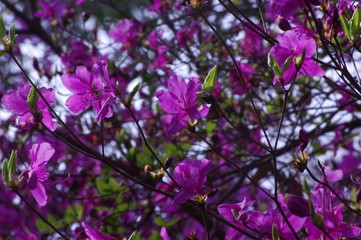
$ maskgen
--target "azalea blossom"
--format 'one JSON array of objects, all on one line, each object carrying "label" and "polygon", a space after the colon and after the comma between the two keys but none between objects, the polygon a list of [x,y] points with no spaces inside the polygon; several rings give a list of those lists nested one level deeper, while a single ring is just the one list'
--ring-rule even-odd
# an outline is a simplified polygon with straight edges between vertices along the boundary
[{"label": "azalea blossom", "polygon": [[77,66],[75,74],[66,73],[62,75],[61,79],[65,87],[74,94],[68,98],[65,104],[72,113],[79,113],[84,111],[92,105],[97,115],[96,119],[99,120],[113,116],[113,111],[112,106],[116,99],[115,81],[109,78],[109,75],[105,61],[100,61],[93,65],[93,71],[89,71],[85,66]]},{"label": "azalea blossom", "polygon": [[162,90],[156,92],[155,95],[159,100],[158,104],[164,111],[173,115],[172,119],[168,127],[165,132],[167,136],[173,135],[183,129],[187,124],[191,120],[195,120],[204,117],[208,114],[209,109],[206,105],[202,105],[196,104],[197,98],[197,93],[199,90],[201,85],[198,78],[190,78],[187,84],[180,76],[173,75],[167,80],[168,86],[168,91]]},{"label": "azalea blossom", "polygon": [[206,194],[206,190],[203,186],[206,181],[206,176],[211,169],[211,161],[205,158],[200,160],[192,159],[186,159],[181,162],[174,170],[174,174],[173,175],[174,179],[178,184],[181,188],[174,198],[173,204],[180,204],[193,197],[196,195],[201,195],[201,196]]},{"label": "azalea blossom", "polygon": [[[279,43],[271,48],[270,53],[276,60],[280,66],[282,68],[289,57],[291,57],[289,66],[282,75],[282,79],[279,79],[276,75],[273,81],[273,85],[280,85],[280,81],[284,86],[289,84],[300,75],[304,75],[312,77],[320,77],[324,75],[324,70],[319,66],[312,60],[312,56],[316,51],[316,44],[315,40],[304,34],[298,34],[291,30],[284,32],[284,35],[279,35],[277,39]],[[301,59],[303,51],[305,52],[304,60],[298,72],[297,71],[296,65]]]},{"label": "azalea blossom", "polygon": [[31,163],[30,167],[23,172],[20,176],[27,180],[27,186],[33,196],[37,202],[41,206],[45,206],[47,202],[47,195],[44,188],[43,183],[48,179],[49,175],[45,168],[45,166],[55,152],[54,148],[47,142],[44,142],[39,144],[33,144],[30,153],[30,157]]},{"label": "azalea blossom", "polygon": [[[31,86],[27,84],[24,84],[17,89],[18,90],[8,92],[2,97],[1,101],[3,105],[15,115],[20,116],[17,127],[23,129],[31,129],[38,123],[39,119],[36,119],[30,111],[30,108],[27,99],[31,89]],[[52,120],[52,116],[44,100],[39,96],[38,101],[37,108],[41,116],[41,121],[46,127],[52,131],[55,131],[56,127],[56,123]],[[55,103],[55,90],[50,88],[46,88],[42,87],[39,90],[42,95],[50,106]]]},{"label": "azalea blossom", "polygon": [[109,34],[115,41],[123,44],[121,51],[125,51],[126,49],[130,49],[134,48],[137,44],[137,40],[136,39],[138,35],[138,34],[141,30],[142,26],[139,22],[129,19],[123,19],[119,21],[118,21],[117,25],[109,31]]}]

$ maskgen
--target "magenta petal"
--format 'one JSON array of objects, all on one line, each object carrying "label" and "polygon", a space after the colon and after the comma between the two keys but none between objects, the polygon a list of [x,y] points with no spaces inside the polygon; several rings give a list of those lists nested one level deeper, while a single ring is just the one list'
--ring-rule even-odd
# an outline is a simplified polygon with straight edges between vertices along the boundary
[{"label": "magenta petal", "polygon": [[33,144],[33,145],[30,151],[31,165],[32,168],[36,168],[40,166],[44,166],[49,160],[53,155],[55,152],[54,148],[48,143],[46,142],[44,142],[40,144]]},{"label": "magenta petal", "polygon": [[177,101],[177,97],[173,95],[169,92],[164,90],[160,90],[155,93],[155,95],[159,100],[158,104],[165,112],[170,113],[178,113],[180,110],[181,112],[181,107],[179,103]]},{"label": "magenta petal", "polygon": [[114,240],[115,238],[109,236],[101,233],[97,230],[88,225],[88,224],[85,220],[81,221],[81,224],[84,229],[86,234],[89,238],[87,239],[94,240]]},{"label": "magenta petal", "polygon": [[300,72],[301,74],[313,77],[321,77],[325,74],[324,70],[313,61],[314,60],[309,59],[307,60],[305,60],[301,68]]},{"label": "magenta petal", "polygon": [[209,110],[209,108],[205,105],[199,105],[197,104],[190,108],[187,113],[192,120],[200,119],[200,118],[204,117],[208,114]]},{"label": "magenta petal", "polygon": [[198,97],[197,94],[200,88],[200,84],[201,85],[198,78],[193,78],[195,77],[191,78],[190,78],[188,83],[187,84],[186,92],[185,97],[188,106],[189,106],[193,105],[196,101]]},{"label": "magenta petal", "polygon": [[175,196],[173,201],[172,204],[181,204],[188,200],[189,199],[193,198],[196,194],[196,192],[194,191],[188,190],[190,189],[184,189],[184,188],[180,190],[179,191]]},{"label": "magenta petal", "polygon": [[30,190],[33,190],[37,188],[38,182],[38,178],[36,173],[32,172],[30,175],[30,176],[27,182],[27,185]]},{"label": "magenta petal", "polygon": [[291,83],[295,80],[297,79],[297,73],[296,75],[297,71],[295,65],[292,63],[291,63],[287,70],[283,73],[282,78],[284,82],[283,81],[283,85],[285,85],[285,86]]},{"label": "magenta petal", "polygon": [[26,100],[26,97],[19,93],[19,91],[11,91],[3,95],[1,100],[2,104],[8,109],[14,113],[20,115],[22,115],[29,111],[29,107]]},{"label": "magenta petal", "polygon": [[27,112],[27,113],[20,117],[18,121],[18,127],[22,129],[31,129],[34,125],[35,124],[33,115],[29,112]]},{"label": "magenta petal", "polygon": [[79,113],[84,111],[91,105],[89,104],[91,103],[87,102],[81,98],[80,98],[76,95],[71,95],[67,100],[65,104],[69,109],[72,113]]},{"label": "magenta petal", "polygon": [[62,75],[61,79],[65,87],[70,91],[74,93],[83,93],[87,90],[91,89],[92,85],[92,81],[94,77],[92,73],[88,71],[86,67],[84,66],[78,66],[76,69],[76,75],[67,73]]},{"label": "magenta petal", "polygon": [[[55,96],[55,89],[49,88],[40,88],[40,91],[43,96],[46,100],[47,102],[50,106],[54,104],[55,102],[56,97]],[[38,104],[38,108],[40,109],[44,109],[48,107],[47,106],[42,98],[39,96]]]},{"label": "magenta petal", "polygon": [[160,236],[161,236],[163,240],[170,240],[170,238],[165,227],[162,227],[160,232]]},{"label": "magenta petal", "polygon": [[166,136],[170,136],[180,131],[187,125],[188,120],[188,116],[185,112],[181,112],[179,113],[174,115],[172,119],[170,124],[165,132]]},{"label": "magenta petal", "polygon": [[168,85],[168,91],[174,93],[177,97],[184,98],[186,94],[186,92],[187,86],[185,82],[181,77],[176,75],[171,75],[173,76],[169,77],[167,81]]},{"label": "magenta petal", "polygon": [[44,186],[39,182],[37,182],[37,185],[35,189],[30,189],[30,191],[33,196],[37,202],[40,206],[45,206],[47,202],[47,194],[46,194]]},{"label": "magenta petal", "polygon": [[42,121],[46,127],[53,132],[55,131],[57,126],[55,122],[53,121],[52,116],[49,111],[48,109],[44,109],[42,112],[43,117],[42,120]]}]

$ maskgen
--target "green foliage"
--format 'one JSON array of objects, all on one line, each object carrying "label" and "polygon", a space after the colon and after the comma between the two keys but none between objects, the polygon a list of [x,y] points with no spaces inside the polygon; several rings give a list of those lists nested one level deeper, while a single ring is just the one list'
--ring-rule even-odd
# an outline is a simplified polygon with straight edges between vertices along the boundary
[{"label": "green foliage", "polygon": [[98,180],[96,180],[96,186],[98,191],[101,195],[110,194],[115,192],[119,190],[119,185],[117,181],[112,177],[110,177],[107,181],[102,179]]},{"label": "green foliage", "polygon": [[83,205],[79,204],[76,204],[74,209],[73,207],[69,205],[67,209],[65,214],[64,221],[67,224],[71,224],[69,223],[80,221],[82,218],[84,209]]},{"label": "green foliage", "polygon": [[[43,219],[38,218],[36,220],[36,225],[39,230],[45,233],[51,234],[55,231],[46,223],[42,220]],[[46,218],[54,227],[60,229],[64,226],[64,222],[62,221],[57,221],[54,216],[50,215],[47,215]]]},{"label": "green foliage", "polygon": [[131,105],[134,99],[135,94],[139,91],[141,84],[141,82],[139,82],[132,90],[128,97],[128,98],[125,104],[124,104],[126,108],[129,108]]},{"label": "green foliage", "polygon": [[211,92],[214,88],[216,83],[217,75],[217,65],[215,65],[208,73],[208,74],[205,79],[204,83],[202,87],[204,91],[209,92]]},{"label": "green foliage", "polygon": [[154,218],[154,223],[155,221],[156,225],[160,226],[169,227],[173,226],[181,219],[179,218],[173,218],[172,220],[168,221],[167,221],[161,217],[159,216]]},{"label": "green foliage", "polygon": [[342,14],[339,15],[340,21],[343,28],[344,34],[345,32],[346,37],[348,37],[351,43],[351,44],[355,44],[358,38],[361,33],[361,8],[357,8],[354,12],[350,20],[348,22],[346,19]]}]

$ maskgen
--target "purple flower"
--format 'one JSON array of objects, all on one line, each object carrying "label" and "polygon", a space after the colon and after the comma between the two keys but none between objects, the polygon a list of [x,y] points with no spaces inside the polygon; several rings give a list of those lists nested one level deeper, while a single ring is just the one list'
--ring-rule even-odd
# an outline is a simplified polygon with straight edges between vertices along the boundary
[{"label": "purple flower", "polygon": [[165,132],[167,136],[173,135],[183,129],[187,124],[189,120],[195,120],[204,117],[208,114],[209,108],[205,105],[200,105],[195,103],[197,99],[197,91],[199,91],[201,85],[198,78],[191,78],[187,84],[180,76],[173,75],[167,80],[168,86],[168,91],[162,90],[156,92],[155,95],[159,100],[159,105],[164,111],[173,115],[171,122],[169,126]]},{"label": "purple flower", "polygon": [[65,3],[61,1],[50,1],[50,3],[47,2],[43,0],[40,0],[39,3],[41,7],[44,10],[40,10],[35,13],[35,16],[40,18],[47,19],[47,18],[51,19],[55,18],[60,19],[60,18],[63,13],[63,11],[66,7]]},{"label": "purple flower", "polygon": [[116,27],[112,29],[109,31],[109,35],[117,42],[123,43],[123,45],[121,49],[121,51],[135,47],[137,43],[136,39],[141,28],[142,27],[140,23],[130,19],[122,19],[117,23]]},{"label": "purple flower", "polygon": [[45,168],[45,166],[49,160],[55,152],[54,148],[47,142],[44,142],[39,144],[33,144],[30,153],[30,158],[31,162],[30,167],[21,174],[22,177],[27,180],[27,186],[35,199],[40,206],[45,206],[47,202],[47,195],[44,188],[43,183],[48,179],[49,175]]},{"label": "purple flower", "polygon": [[61,60],[65,67],[69,69],[73,69],[77,66],[80,65],[84,65],[88,67],[92,66],[94,62],[95,54],[92,52],[90,50],[82,41],[75,41],[73,42],[72,42],[70,47],[69,49],[66,53],[62,53],[61,56]]},{"label": "purple flower", "polygon": [[81,224],[84,229],[86,234],[89,237],[85,240],[114,240],[115,238],[101,233],[97,230],[89,226],[87,222],[83,220],[82,222],[81,220]]},{"label": "purple flower", "polygon": [[299,133],[300,149],[302,151],[304,151],[308,144],[308,136],[306,132],[302,129],[300,129]]},{"label": "purple flower", "polygon": [[[8,109],[14,114],[20,116],[17,126],[22,129],[30,129],[34,127],[39,119],[35,119],[33,115],[30,111],[30,108],[27,102],[27,99],[31,89],[31,86],[27,84],[24,84],[15,91],[11,91],[5,94],[4,95],[1,100],[3,105]],[[52,120],[52,116],[48,108],[43,99],[39,96],[37,108],[40,114],[41,112],[41,120],[45,126],[47,126],[53,132],[56,128],[56,123]],[[55,102],[55,89],[45,88],[44,87],[39,89],[44,98],[46,99],[49,105],[53,105]]]},{"label": "purple flower", "polygon": [[152,6],[148,7],[148,11],[152,11],[157,13],[160,14],[165,13],[167,10],[170,0],[153,0],[154,4]]},{"label": "purple flower", "polygon": [[[290,64],[286,71],[282,75],[283,85],[287,85],[297,78],[299,74],[314,77],[320,77],[324,75],[324,70],[315,63],[311,58],[316,50],[316,45],[315,40],[303,34],[298,35],[294,31],[288,30],[284,34],[277,37],[279,44],[272,47],[270,53],[277,61],[281,68],[283,67],[285,62],[287,58],[291,57]],[[304,60],[297,75],[296,62],[300,61],[302,53],[305,49],[305,55]],[[272,83],[275,85],[280,85],[280,80],[276,75]]]},{"label": "purple flower", "polygon": [[193,197],[196,195],[204,195],[206,192],[203,186],[206,181],[206,176],[210,170],[211,165],[211,161],[204,158],[199,161],[195,159],[186,159],[181,162],[174,170],[173,176],[178,185],[182,187],[179,191],[174,198],[173,204],[180,204]]},{"label": "purple flower", "polygon": [[[227,220],[233,224],[240,228],[245,229],[244,225],[254,225],[257,221],[258,215],[262,212],[256,211],[251,211],[247,209],[255,202],[253,201],[247,201],[246,196],[243,201],[239,203],[235,204],[223,204],[218,206],[217,209],[220,214]],[[226,239],[240,239],[240,240],[245,238],[245,236],[237,230],[232,228],[229,228],[226,234],[225,240]]]},{"label": "purple flower", "polygon": [[178,46],[182,48],[186,46],[187,45],[187,41],[192,41],[194,37],[194,35],[198,34],[200,30],[199,23],[200,22],[193,21],[189,26],[187,25],[183,27],[178,31],[176,35],[176,39],[178,43]]},{"label": "purple flower", "polygon": [[113,114],[112,106],[116,99],[115,81],[109,78],[107,67],[107,64],[103,61],[99,61],[98,63],[94,64],[92,73],[84,66],[77,66],[75,75],[66,73],[62,75],[61,79],[66,88],[74,94],[67,99],[66,105],[72,113],[79,113],[84,111],[92,105],[97,115],[96,120],[100,120],[111,117]]},{"label": "purple flower", "polygon": [[[322,228],[328,233],[328,235],[335,239],[344,238],[359,238],[361,235],[361,228],[355,224],[349,223],[343,221],[343,216],[342,211],[343,205],[341,204],[335,206],[336,198],[332,192],[325,188],[317,188],[316,186],[316,190],[312,192],[312,201],[316,214],[322,216],[321,220],[318,224],[322,224]],[[307,239],[311,240],[316,239],[330,239],[325,237],[324,232],[317,227],[309,220],[305,224],[305,229],[309,236]]]},{"label": "purple flower", "polygon": [[268,3],[267,10],[267,17],[272,20],[276,20],[280,15],[288,20],[297,10],[306,6],[305,2],[301,0],[272,0]]}]

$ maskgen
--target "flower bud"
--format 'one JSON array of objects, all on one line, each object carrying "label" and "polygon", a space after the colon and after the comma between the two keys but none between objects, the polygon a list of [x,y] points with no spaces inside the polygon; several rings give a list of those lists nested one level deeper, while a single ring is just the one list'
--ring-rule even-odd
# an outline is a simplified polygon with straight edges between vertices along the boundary
[{"label": "flower bud", "polygon": [[276,20],[276,22],[281,30],[285,31],[290,30],[292,29],[290,23],[285,19],[281,16],[279,16]]},{"label": "flower bud", "polygon": [[308,201],[306,200],[302,197],[295,195],[291,195],[293,196],[288,196],[286,201],[288,209],[289,209],[291,213],[297,216],[301,217],[310,216],[310,211]]},{"label": "flower bud", "polygon": [[306,132],[305,132],[302,128],[299,132],[300,149],[302,151],[304,151],[308,144],[308,136]]}]

